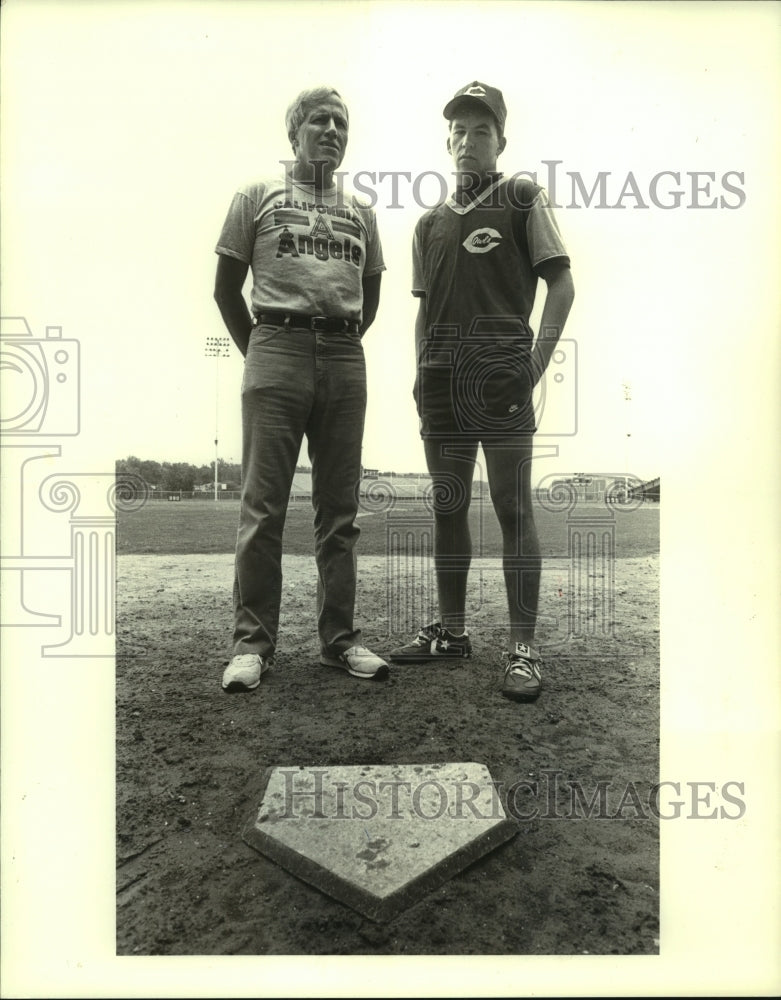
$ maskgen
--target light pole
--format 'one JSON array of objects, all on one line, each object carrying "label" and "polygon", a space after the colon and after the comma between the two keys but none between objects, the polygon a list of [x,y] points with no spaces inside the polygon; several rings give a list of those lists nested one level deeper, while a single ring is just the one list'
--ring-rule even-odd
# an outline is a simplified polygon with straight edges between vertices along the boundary
[{"label": "light pole", "polygon": [[219,357],[229,357],[230,337],[206,337],[205,357],[215,357],[215,437],[214,442],[215,448],[214,471],[214,501],[218,501],[218,424],[219,402]]},{"label": "light pole", "polygon": [[628,482],[629,476],[628,472],[629,464],[629,442],[631,437],[630,420],[631,387],[628,382],[624,382],[623,387],[624,399],[627,405],[626,414],[625,466],[625,499],[628,503],[629,497],[629,486]]}]

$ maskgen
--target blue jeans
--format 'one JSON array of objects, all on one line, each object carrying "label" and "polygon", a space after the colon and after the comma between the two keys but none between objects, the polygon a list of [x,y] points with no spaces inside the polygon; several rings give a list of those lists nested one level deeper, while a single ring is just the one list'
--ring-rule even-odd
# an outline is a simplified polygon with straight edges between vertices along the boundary
[{"label": "blue jeans", "polygon": [[282,588],[282,538],[290,492],[304,434],[307,438],[312,471],[315,560],[318,574],[317,589],[318,632],[322,651],[336,654],[360,642],[360,633],[353,625],[356,584],[355,545],[360,532],[356,522],[366,399],[365,359],[359,334],[317,332],[262,324],[253,329],[245,361],[242,389],[243,448],[241,509],[235,558],[233,652],[272,656],[276,647]]}]

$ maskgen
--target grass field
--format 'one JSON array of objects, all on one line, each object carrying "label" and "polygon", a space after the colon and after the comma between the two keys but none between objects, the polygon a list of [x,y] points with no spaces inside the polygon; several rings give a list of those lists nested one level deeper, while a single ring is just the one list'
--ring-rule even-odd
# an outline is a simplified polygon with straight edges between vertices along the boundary
[{"label": "grass field", "polygon": [[[186,554],[229,553],[234,551],[239,512],[239,501],[194,500],[178,502],[151,501],[137,511],[117,514],[117,554]],[[551,512],[540,507],[536,508],[535,515],[543,557],[562,556],[568,552],[569,523],[596,523],[606,529],[615,528],[615,555],[620,558],[633,557],[659,553],[659,504],[646,503],[634,510],[609,509],[602,505],[585,505],[572,514]],[[489,557],[501,555],[501,535],[490,501],[474,502],[471,514],[471,526],[475,553]],[[308,555],[313,553],[312,510],[308,504],[289,508],[285,531],[284,552],[293,555]],[[359,520],[361,531],[359,555],[385,555],[389,521],[385,512],[362,515]],[[423,518],[426,512],[420,507],[389,514],[391,518]]]}]

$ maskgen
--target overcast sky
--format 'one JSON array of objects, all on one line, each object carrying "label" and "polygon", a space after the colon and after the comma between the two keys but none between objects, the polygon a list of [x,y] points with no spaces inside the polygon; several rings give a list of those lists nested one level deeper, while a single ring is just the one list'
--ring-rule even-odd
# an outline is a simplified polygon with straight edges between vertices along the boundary
[{"label": "overcast sky", "polygon": [[[771,5],[550,4],[467,3],[199,3],[30,3],[3,8],[14,42],[2,55],[12,89],[4,88],[3,178],[14,199],[4,209],[3,314],[26,316],[36,338],[51,324],[81,343],[81,450],[108,461],[131,454],[163,461],[212,462],[216,425],[222,458],[240,460],[238,351],[218,366],[203,356],[207,337],[226,334],[212,297],[216,240],[234,190],[290,157],[283,112],[300,88],[328,81],[344,95],[352,117],[345,169],[374,191],[387,268],[378,318],[365,341],[370,394],[363,461],[366,466],[414,472],[425,467],[412,397],[414,300],[410,294],[410,235],[423,208],[415,202],[413,180],[428,170],[452,180],[442,108],[458,87],[476,78],[502,88],[508,105],[507,148],[498,164],[507,174],[526,170],[554,189],[560,227],[570,250],[576,293],[560,364],[551,365],[540,417],[538,480],[549,471],[625,472],[649,479],[697,445],[678,431],[681,420],[704,432],[698,384],[714,356],[734,351],[754,313],[775,300],[758,273],[755,247],[768,217],[767,91],[775,53]],[[440,185],[432,174],[418,186],[419,201],[434,202]],[[590,192],[602,172],[608,175],[590,204],[571,174]],[[396,195],[382,172],[400,172]]]}]

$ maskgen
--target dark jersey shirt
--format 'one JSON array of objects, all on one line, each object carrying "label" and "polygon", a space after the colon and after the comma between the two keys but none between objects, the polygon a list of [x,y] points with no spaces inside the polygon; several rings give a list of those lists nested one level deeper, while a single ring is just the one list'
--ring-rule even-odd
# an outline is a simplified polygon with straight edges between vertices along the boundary
[{"label": "dark jersey shirt", "polygon": [[425,213],[417,223],[413,243],[413,295],[426,295],[427,341],[424,364],[436,364],[436,342],[449,343],[511,335],[516,340],[531,347],[532,335],[527,323],[534,305],[540,264],[557,257],[566,267],[570,262],[545,190],[526,178],[504,179],[500,177],[464,205],[452,198]]}]

